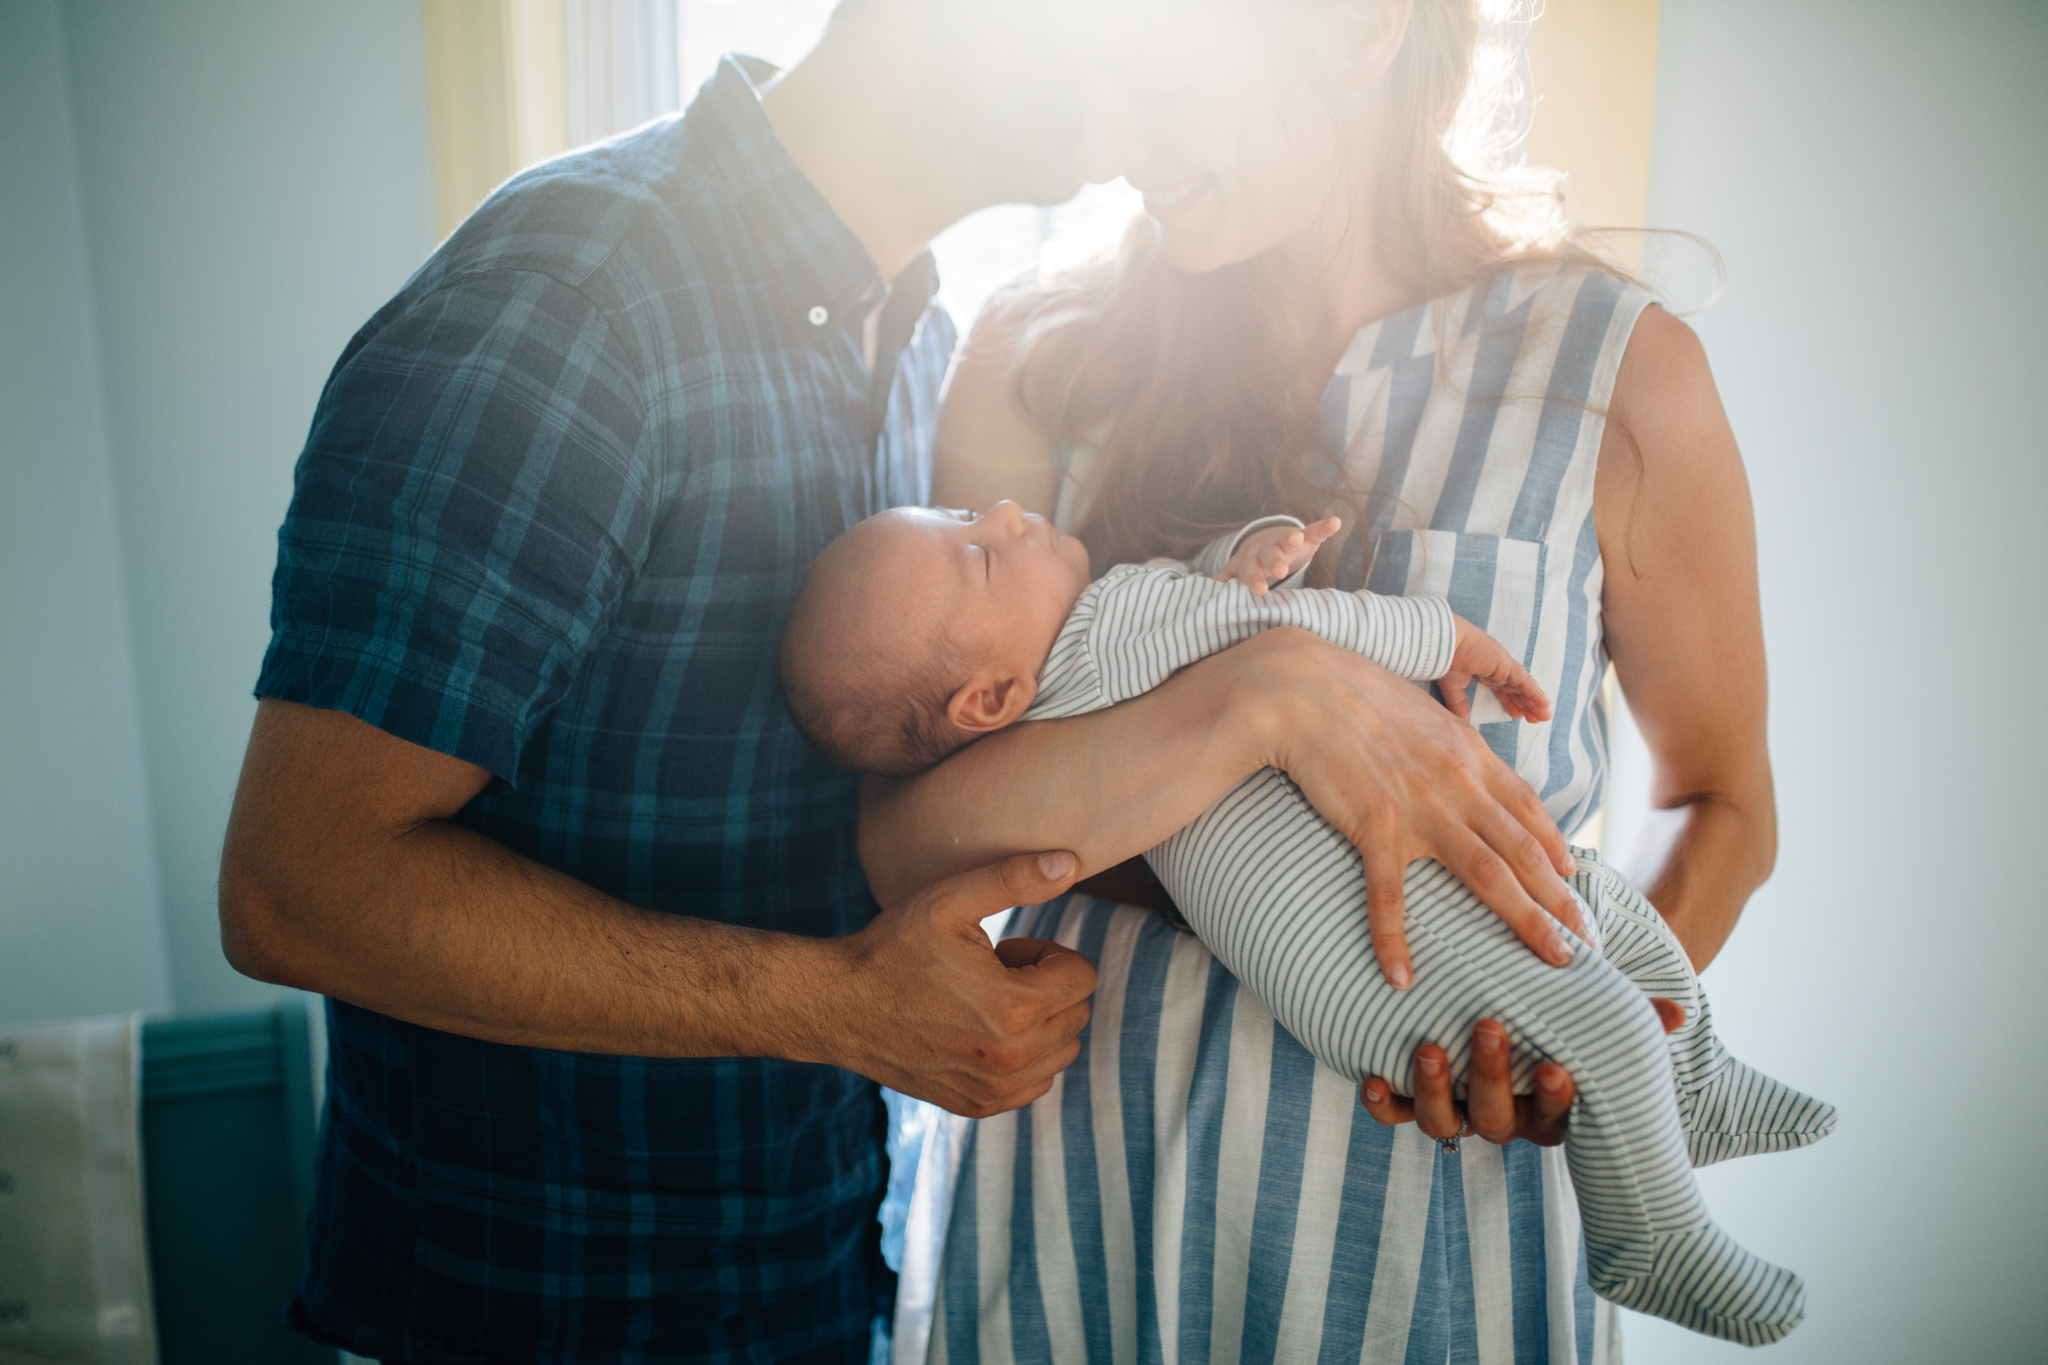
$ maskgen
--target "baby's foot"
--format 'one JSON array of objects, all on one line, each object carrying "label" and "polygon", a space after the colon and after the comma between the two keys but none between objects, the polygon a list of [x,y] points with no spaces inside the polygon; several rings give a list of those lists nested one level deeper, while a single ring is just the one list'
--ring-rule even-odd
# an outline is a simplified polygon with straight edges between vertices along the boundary
[{"label": "baby's foot", "polygon": [[1711,1078],[1696,1089],[1679,1095],[1679,1107],[1689,1154],[1696,1168],[1738,1156],[1793,1150],[1810,1144],[1828,1135],[1837,1124],[1835,1107],[1799,1091],[1722,1052]]},{"label": "baby's foot", "polygon": [[1732,1057],[1713,1028],[1710,1004],[1677,939],[1640,891],[1590,853],[1574,849],[1580,865],[1570,884],[1594,910],[1605,955],[1649,995],[1673,1000],[1687,1012],[1684,1022],[1668,1038],[1688,1151],[1696,1167],[1743,1155],[1791,1150],[1811,1144],[1832,1132],[1837,1116],[1833,1106],[1800,1092]]},{"label": "baby's foot", "polygon": [[1692,1231],[1659,1235],[1650,1273],[1637,1278],[1608,1280],[1595,1270],[1590,1277],[1597,1293],[1620,1306],[1656,1316],[1713,1337],[1753,1347],[1779,1341],[1803,1320],[1804,1286],[1796,1274],[1766,1262],[1740,1246],[1713,1224]]}]

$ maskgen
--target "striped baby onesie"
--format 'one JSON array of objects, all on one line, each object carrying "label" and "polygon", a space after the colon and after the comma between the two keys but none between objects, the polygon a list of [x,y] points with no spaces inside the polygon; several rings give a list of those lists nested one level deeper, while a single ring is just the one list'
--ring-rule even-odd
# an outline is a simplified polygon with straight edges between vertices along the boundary
[{"label": "striped baby onesie", "polygon": [[[1736,1061],[1718,1042],[1686,954],[1642,895],[1591,853],[1581,853],[1576,887],[1598,935],[1622,953],[1619,961],[1583,943],[1563,970],[1541,963],[1471,891],[1433,860],[1412,865],[1405,888],[1417,980],[1406,992],[1387,987],[1371,951],[1361,859],[1283,774],[1268,768],[1248,779],[1192,824],[1146,855],[1199,938],[1312,1054],[1352,1082],[1383,1075],[1404,1092],[1416,1046],[1460,1034],[1470,1018],[1498,1017],[1513,1035],[1516,1088],[1527,1094],[1537,1061],[1563,1063],[1579,1086],[1567,1152],[1587,1232],[1589,1269],[1596,1290],[1614,1301],[1718,1337],[1759,1345],[1782,1337],[1804,1312],[1799,1279],[1744,1252],[1711,1223],[1690,1172],[1695,1161],[1805,1146],[1833,1128],[1834,1110]],[[1263,595],[1211,577],[1242,537],[1270,518],[1208,547],[1194,568],[1167,560],[1114,568],[1085,590],[1049,652],[1027,720],[1077,716],[1145,693],[1185,666],[1278,625],[1305,628],[1414,682],[1440,678],[1451,666],[1455,619],[1443,599],[1279,587]],[[1645,989],[1684,1004],[1688,1021],[1666,1040]],[[1469,1041],[1451,1052],[1454,1072],[1465,1071]]]}]

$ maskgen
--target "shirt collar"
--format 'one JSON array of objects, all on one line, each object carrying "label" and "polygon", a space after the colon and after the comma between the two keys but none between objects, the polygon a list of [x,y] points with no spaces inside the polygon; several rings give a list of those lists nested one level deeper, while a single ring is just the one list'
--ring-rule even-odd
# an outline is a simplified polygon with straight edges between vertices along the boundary
[{"label": "shirt collar", "polygon": [[[701,142],[720,176],[726,181],[768,264],[771,277],[813,335],[856,324],[882,299],[886,286],[872,257],[791,158],[760,101],[759,86],[778,71],[766,61],[728,54],[685,115],[685,123]],[[925,303],[936,289],[936,270],[927,251],[898,277],[907,287],[925,292]]]}]

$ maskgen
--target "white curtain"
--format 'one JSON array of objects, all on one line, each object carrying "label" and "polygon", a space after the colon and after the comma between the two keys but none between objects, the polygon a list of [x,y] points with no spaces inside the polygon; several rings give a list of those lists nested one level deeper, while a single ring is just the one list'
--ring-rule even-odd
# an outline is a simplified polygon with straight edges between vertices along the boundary
[{"label": "white curtain", "polygon": [[627,130],[679,108],[677,0],[565,0],[568,145],[581,146]]}]

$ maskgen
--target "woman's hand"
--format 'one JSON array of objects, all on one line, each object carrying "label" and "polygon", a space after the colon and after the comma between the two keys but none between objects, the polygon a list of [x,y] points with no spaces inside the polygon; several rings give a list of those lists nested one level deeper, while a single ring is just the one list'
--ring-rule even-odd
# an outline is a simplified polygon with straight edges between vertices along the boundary
[{"label": "woman's hand", "polygon": [[1270,630],[1210,661],[1229,660],[1268,703],[1256,723],[1264,725],[1265,763],[1287,772],[1319,812],[1361,852],[1368,884],[1368,918],[1376,953],[1388,983],[1403,990],[1414,980],[1404,929],[1406,869],[1416,858],[1438,859],[1548,962],[1563,967],[1572,957],[1556,922],[1591,940],[1563,877],[1576,869],[1569,849],[1532,788],[1490,750],[1478,732],[1414,687],[1359,656],[1299,629]]},{"label": "woman's hand", "polygon": [[[1425,1043],[1415,1054],[1415,1096],[1411,1099],[1394,1095],[1384,1078],[1370,1077],[1360,1087],[1360,1103],[1377,1122],[1388,1127],[1415,1121],[1425,1135],[1441,1141],[1469,1132],[1499,1146],[1522,1138],[1544,1147],[1563,1142],[1576,1089],[1572,1078],[1560,1065],[1545,1061],[1534,1071],[1535,1093],[1526,1097],[1513,1094],[1510,1069],[1511,1049],[1508,1033],[1499,1022],[1487,1019],[1475,1023],[1467,1105],[1462,1108],[1454,1101],[1447,1056],[1440,1046]],[[1674,1001],[1651,1000],[1668,1034],[1684,1021],[1684,1011]]]}]

